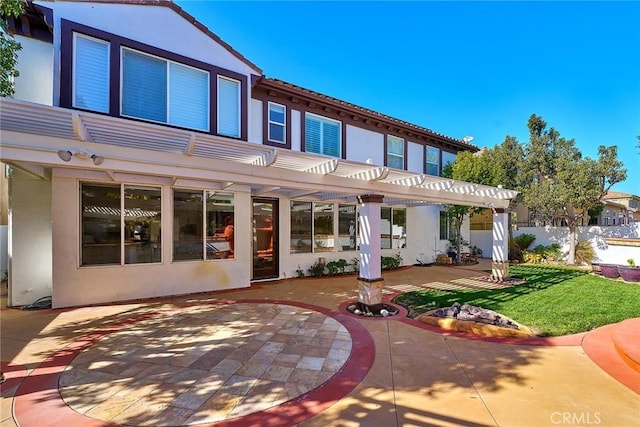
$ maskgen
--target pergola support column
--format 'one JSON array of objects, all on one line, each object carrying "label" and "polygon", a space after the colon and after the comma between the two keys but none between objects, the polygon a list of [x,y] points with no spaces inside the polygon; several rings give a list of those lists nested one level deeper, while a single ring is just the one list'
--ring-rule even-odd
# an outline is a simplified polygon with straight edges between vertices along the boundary
[{"label": "pergola support column", "polygon": [[495,209],[493,213],[493,233],[492,256],[492,280],[501,281],[509,276],[509,262],[508,258],[509,214],[503,209]]},{"label": "pergola support column", "polygon": [[382,290],[384,283],[381,273],[381,239],[380,234],[381,212],[381,206],[384,196],[371,194],[367,195],[359,196],[360,210],[359,222],[360,228],[359,277],[357,278],[358,284],[358,303],[375,310],[382,304]]}]

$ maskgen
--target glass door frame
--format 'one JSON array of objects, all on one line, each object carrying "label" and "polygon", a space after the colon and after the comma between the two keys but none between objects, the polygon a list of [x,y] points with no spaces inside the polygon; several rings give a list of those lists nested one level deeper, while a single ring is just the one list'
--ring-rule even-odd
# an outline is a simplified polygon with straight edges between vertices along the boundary
[{"label": "glass door frame", "polygon": [[[277,278],[279,277],[279,199],[252,197],[252,245],[251,249],[252,259],[252,269],[251,280],[259,280]],[[256,207],[260,205],[271,205],[271,217],[265,217],[256,213]],[[271,221],[269,226],[264,222],[270,218]],[[264,234],[270,230],[270,237]]]}]

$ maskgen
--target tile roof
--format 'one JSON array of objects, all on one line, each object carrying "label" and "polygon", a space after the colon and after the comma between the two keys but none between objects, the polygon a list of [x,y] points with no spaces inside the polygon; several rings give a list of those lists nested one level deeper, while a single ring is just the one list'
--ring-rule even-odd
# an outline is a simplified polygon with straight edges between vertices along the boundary
[{"label": "tile roof", "polygon": [[279,79],[265,77],[257,83],[276,88],[284,88],[290,91],[305,95],[326,103],[330,103],[359,114],[375,119],[394,124],[396,126],[421,134],[426,134],[432,137],[436,137],[466,149],[476,151],[480,148],[472,144],[469,144],[460,139],[456,139],[423,127],[360,106],[329,96],[320,93]]}]

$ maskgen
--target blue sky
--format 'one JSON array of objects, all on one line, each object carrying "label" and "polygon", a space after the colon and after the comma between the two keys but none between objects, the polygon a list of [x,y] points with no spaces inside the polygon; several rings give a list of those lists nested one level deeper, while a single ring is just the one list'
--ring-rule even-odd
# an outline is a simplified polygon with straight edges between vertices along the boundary
[{"label": "blue sky", "polygon": [[192,1],[176,0],[180,6],[263,70],[264,74],[425,127],[455,138],[471,135],[475,145],[491,147],[502,142],[506,135],[516,136],[523,143],[528,139],[527,120],[532,113],[538,114],[566,138],[574,138],[584,156],[596,158],[598,145],[617,145],[619,157],[628,169],[628,179],[613,190],[640,194],[640,152],[636,135],[640,135],[640,2],[431,2],[342,2]]}]

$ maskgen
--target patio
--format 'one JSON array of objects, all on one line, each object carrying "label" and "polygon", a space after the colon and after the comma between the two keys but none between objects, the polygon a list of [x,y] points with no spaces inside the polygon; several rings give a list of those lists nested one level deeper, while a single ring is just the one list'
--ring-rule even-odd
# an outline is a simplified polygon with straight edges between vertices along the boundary
[{"label": "patio", "polygon": [[[375,426],[472,425],[534,426],[560,424],[638,425],[640,373],[617,363],[613,374],[603,348],[608,342],[597,331],[566,337],[528,340],[484,339],[459,333],[446,333],[400,315],[385,319],[356,317],[344,311],[345,303],[356,298],[356,277],[290,279],[256,284],[249,289],[63,310],[26,311],[1,308],[3,371],[8,379],[2,386],[1,426],[27,426],[128,424],[133,425],[228,425]],[[436,266],[425,268],[415,267],[384,273],[387,302],[396,294],[422,287],[455,288],[495,285],[475,279],[486,274],[490,262],[483,260],[472,268]]]}]

